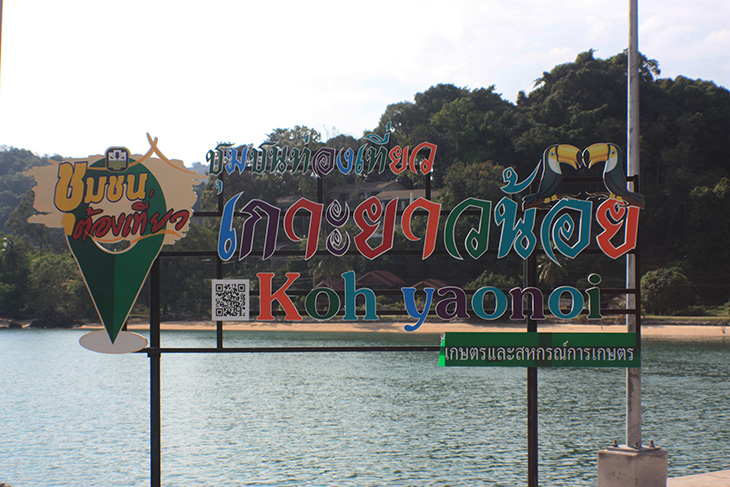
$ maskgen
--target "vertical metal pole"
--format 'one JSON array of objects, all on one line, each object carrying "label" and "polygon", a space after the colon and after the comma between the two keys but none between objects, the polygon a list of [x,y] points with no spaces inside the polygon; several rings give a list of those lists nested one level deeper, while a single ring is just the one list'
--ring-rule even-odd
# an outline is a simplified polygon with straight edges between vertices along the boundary
[{"label": "vertical metal pole", "polygon": [[[527,397],[528,455],[528,487],[538,487],[538,482],[538,375],[538,371],[537,367],[527,367]],[[523,263],[525,287],[535,286],[537,283],[537,261],[534,253]],[[532,312],[527,319],[527,332],[537,332],[537,322],[532,318]]]},{"label": "vertical metal pole", "polygon": [[160,265],[158,257],[153,264],[150,274],[150,346],[148,352],[150,360],[150,434],[151,442],[150,446],[151,462],[151,487],[160,487],[161,483],[161,413],[160,390]]},{"label": "vertical metal pole", "polygon": [[[217,348],[222,350],[223,346],[223,321],[217,321],[216,326]],[[218,254],[216,257],[216,273],[217,279],[222,279],[223,271],[223,262]]]},{"label": "vertical metal pole", "polygon": [[[629,0],[628,96],[627,135],[627,168],[628,176],[638,176],[640,172],[639,145],[639,82],[638,21],[638,0]],[[627,393],[626,408],[627,412],[626,429],[626,445],[632,447],[640,447],[642,434],[641,387],[641,368],[628,368],[626,376]],[[626,287],[638,290],[639,279],[636,258],[635,254],[628,254],[626,262]],[[640,338],[640,324],[638,314],[630,313],[626,315],[627,332],[636,332]],[[630,310],[637,309],[638,298],[636,294],[626,294],[626,305]]]},{"label": "vertical metal pole", "polygon": [[537,367],[527,367],[527,378],[528,396],[527,400],[528,418],[528,487],[538,487],[538,372]]},{"label": "vertical metal pole", "polygon": [[[223,325],[222,321],[216,321],[216,340],[218,349],[223,349]],[[223,275],[223,262],[221,259],[220,255],[216,255],[216,279],[222,279]],[[217,208],[218,216],[221,217],[223,213],[224,201],[224,192],[221,191],[217,199]],[[222,171],[219,176],[222,183],[224,183],[224,177],[225,171]]]}]

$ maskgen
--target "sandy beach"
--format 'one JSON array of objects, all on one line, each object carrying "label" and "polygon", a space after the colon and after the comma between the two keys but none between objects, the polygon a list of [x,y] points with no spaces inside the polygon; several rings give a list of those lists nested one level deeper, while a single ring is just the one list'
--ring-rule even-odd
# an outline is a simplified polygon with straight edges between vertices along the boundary
[{"label": "sandy beach", "polygon": [[[381,321],[369,322],[365,321],[349,322],[336,321],[278,322],[223,322],[223,330],[278,331],[358,332],[427,333],[439,334],[446,332],[516,332],[525,331],[525,325],[521,323],[500,323],[487,326],[460,322],[448,322],[438,321],[426,322],[416,331],[408,332],[403,328],[407,325],[412,325],[413,321]],[[698,320],[689,317],[686,321],[672,318],[668,319],[646,320],[642,325],[641,332],[644,337],[719,337],[727,336],[726,321]],[[573,332],[626,332],[626,325],[618,324],[540,323],[538,327],[538,332],[554,332],[558,333]],[[208,321],[170,321],[161,323],[161,330],[215,330],[217,323]],[[148,321],[136,319],[130,321],[127,328],[131,331],[144,331],[149,329]],[[90,323],[82,326],[83,329],[102,329],[101,323]]]}]

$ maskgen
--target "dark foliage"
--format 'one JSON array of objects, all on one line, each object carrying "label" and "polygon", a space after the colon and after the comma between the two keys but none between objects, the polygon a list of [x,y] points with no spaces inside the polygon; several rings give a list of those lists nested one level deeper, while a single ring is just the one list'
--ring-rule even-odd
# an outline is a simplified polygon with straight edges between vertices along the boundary
[{"label": "dark foliage", "polygon": [[[726,147],[730,126],[730,91],[711,82],[686,78],[661,79],[658,62],[643,57],[641,65],[641,190],[647,203],[641,217],[642,261],[645,269],[657,269],[645,277],[647,310],[658,312],[678,312],[698,298],[703,305],[725,304],[730,296],[730,248],[725,244],[730,238],[730,157]],[[599,60],[589,51],[579,54],[574,62],[560,65],[541,75],[530,94],[520,93],[516,105],[503,99],[492,87],[469,89],[441,83],[415,95],[413,100],[388,105],[373,132],[383,135],[389,122],[392,128],[391,143],[412,147],[426,140],[439,145],[432,181],[446,210],[470,195],[496,201],[501,197],[501,168],[512,166],[523,177],[531,172],[546,146],[562,142],[583,148],[595,142],[612,142],[626,148],[626,53]],[[67,319],[93,315],[93,309],[79,289],[83,287],[59,235],[25,221],[32,212],[32,181],[22,174],[33,166],[49,162],[25,150],[4,147],[0,152],[0,228],[3,245],[0,258],[0,314],[10,317],[52,315]],[[448,258],[412,259],[390,256],[374,261],[347,257],[346,268],[361,274],[385,267],[414,281],[432,276],[451,285],[464,286],[499,277],[508,286],[521,271],[521,262],[508,259],[497,262],[492,254],[475,262],[457,262]],[[163,313],[169,317],[201,317],[209,312],[209,280],[214,274],[214,260],[182,259],[178,262],[163,261]],[[273,203],[289,195],[316,198],[317,180],[309,177],[253,174],[225,176],[226,195],[244,191],[240,206],[253,197]],[[259,271],[298,271],[307,276],[331,277],[343,269],[341,265],[317,258],[309,262],[279,258],[263,261],[258,256],[224,265],[225,276],[252,276]],[[556,267],[544,262],[544,274],[553,284],[584,285],[589,272],[601,272],[606,286],[620,284],[622,264],[588,256]],[[342,134],[323,142],[318,133],[304,126],[273,130],[264,141],[302,148],[306,142],[313,152],[323,146],[356,148],[365,142]],[[177,248],[192,250],[215,250],[218,221],[198,221]],[[323,180],[325,196],[332,187],[365,182],[360,177],[336,175]],[[202,209],[211,210],[217,207],[216,189],[210,183],[202,194]],[[425,178],[403,174],[395,178],[407,189],[424,188]],[[64,303],[49,307],[43,293],[51,293]],[[418,247],[397,234],[398,248]],[[368,176],[368,182],[394,177],[387,172]],[[140,295],[140,309],[147,303],[144,290]],[[666,294],[671,302],[662,304],[657,296]],[[46,285],[35,274],[41,272],[49,281]],[[583,175],[595,174],[581,168]]]}]

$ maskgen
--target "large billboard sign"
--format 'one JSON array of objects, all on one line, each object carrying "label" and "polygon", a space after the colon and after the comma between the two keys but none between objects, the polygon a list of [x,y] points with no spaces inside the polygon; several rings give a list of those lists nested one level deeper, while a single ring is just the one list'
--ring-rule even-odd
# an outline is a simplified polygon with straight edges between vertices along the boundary
[{"label": "large billboard sign", "polygon": [[[243,198],[243,191],[227,199],[222,207],[217,245],[217,256],[224,262],[255,257],[265,260],[275,257],[281,243],[300,244],[305,261],[319,255],[338,257],[354,255],[373,260],[389,254],[396,246],[396,231],[419,246],[421,259],[428,259],[438,248],[445,257],[461,261],[481,259],[495,242],[497,260],[512,255],[527,260],[537,249],[558,266],[560,257],[574,259],[591,246],[614,260],[635,249],[643,195],[627,190],[620,148],[612,143],[595,143],[582,150],[569,144],[555,144],[545,149],[541,161],[523,181],[511,167],[503,171],[503,197],[497,201],[468,197],[448,209],[439,201],[420,197],[406,201],[370,196],[357,203],[333,198],[328,204],[303,197],[284,207],[273,201]],[[121,331],[153,262],[163,246],[185,237],[196,199],[193,187],[202,177],[184,167],[183,161],[167,159],[148,134],[150,147],[146,154],[133,155],[124,147],[112,147],[101,155],[65,160],[29,171],[36,180],[35,215],[28,220],[63,229],[66,240],[80,268],[106,333],[86,335],[81,344],[95,350],[120,353],[145,347],[143,337]],[[425,141],[411,148],[392,144],[386,135],[369,134],[360,148],[291,148],[268,142],[259,146],[223,144],[208,152],[207,159],[219,193],[223,188],[223,175],[250,171],[254,174],[300,174],[321,179],[332,173],[364,176],[388,171],[395,175],[407,172],[428,177],[436,164],[437,145]],[[403,329],[414,332],[433,314],[440,319],[526,320],[524,301],[531,300],[529,319],[545,320],[546,312],[559,319],[572,319],[587,311],[587,319],[601,319],[600,275],[593,273],[587,276],[587,290],[563,285],[549,292],[530,286],[503,290],[490,285],[469,291],[456,286],[405,286],[400,289],[404,312],[412,320]],[[280,306],[285,321],[298,322],[306,316],[319,321],[339,316],[345,321],[380,320],[376,292],[358,284],[354,269],[343,273],[337,291],[325,285],[311,290],[298,308],[290,293],[301,274],[287,271],[275,284],[276,272],[258,272],[254,286],[246,279],[215,279],[212,284],[212,321],[274,321],[274,306]],[[563,187],[563,167],[592,167],[603,164],[604,192],[568,194]],[[250,289],[258,291],[258,313],[250,305]],[[457,224],[470,226],[466,232],[457,232]],[[254,241],[264,243],[255,250]]]},{"label": "large billboard sign", "polygon": [[[222,261],[242,260],[252,255],[256,236],[265,242],[257,257],[271,260],[284,239],[287,243],[306,243],[303,257],[307,260],[323,252],[336,258],[351,253],[373,260],[389,254],[395,247],[397,228],[410,242],[421,242],[421,258],[425,260],[441,245],[450,258],[479,260],[489,249],[491,234],[498,234],[497,259],[513,255],[527,260],[538,248],[559,266],[559,255],[573,260],[593,243],[607,256],[614,260],[633,250],[637,245],[639,214],[644,202],[642,195],[627,190],[620,150],[614,143],[596,143],[582,150],[566,143],[547,147],[533,173],[522,182],[512,167],[503,171],[504,195],[498,202],[468,197],[450,209],[440,203],[421,197],[411,200],[399,214],[399,199],[384,201],[373,195],[351,208],[348,202],[335,199],[326,204],[302,197],[286,208],[256,198],[239,205],[244,193],[236,194],[225,202],[218,240],[218,255]],[[387,137],[372,136],[369,143],[355,149],[322,148],[314,153],[273,144],[221,146],[207,153],[214,174],[250,171],[262,174],[302,173],[322,177],[333,172],[364,174],[389,170],[394,174],[407,170],[426,175],[433,171],[437,146],[425,141],[414,148],[395,146],[386,151]],[[537,287],[513,288],[507,292],[491,286],[482,287],[470,295],[460,287],[401,287],[403,307],[413,322],[404,326],[405,331],[416,331],[431,314],[443,320],[466,319],[474,316],[484,320],[524,320],[523,301],[527,295],[533,300],[531,319],[545,320],[545,308],[558,319],[574,319],[587,308],[589,319],[600,319],[600,276],[594,273],[587,276],[589,287],[583,291],[571,286],[561,286],[546,295]],[[355,271],[342,272],[341,293],[329,287],[313,288],[305,299],[305,310],[298,310],[289,292],[302,276],[298,272],[286,272],[284,285],[274,286],[275,273],[258,272],[259,312],[255,321],[274,321],[273,306],[279,305],[286,321],[300,321],[305,317],[325,321],[344,313],[343,321],[379,320],[376,292],[366,287],[357,287]],[[561,166],[592,167],[603,164],[604,191],[571,195],[564,192]],[[456,227],[467,212],[479,215],[463,241],[456,241]],[[214,314],[233,320],[241,318],[233,311],[227,314],[213,302]],[[538,190],[516,201],[517,195],[526,192],[540,174]],[[224,304],[236,301],[235,289],[228,286]],[[426,225],[414,225],[415,215],[425,215]],[[305,231],[297,233],[295,221],[305,220]],[[366,303],[363,310],[356,312],[356,298]],[[248,303],[248,285],[238,296]],[[238,229],[234,216],[245,217]],[[562,304],[566,299],[572,303],[568,309]]]}]

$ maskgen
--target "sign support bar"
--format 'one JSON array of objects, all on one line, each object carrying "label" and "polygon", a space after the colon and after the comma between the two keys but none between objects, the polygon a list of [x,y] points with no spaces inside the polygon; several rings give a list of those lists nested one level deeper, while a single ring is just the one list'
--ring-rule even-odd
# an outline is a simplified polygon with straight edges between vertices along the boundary
[{"label": "sign support bar", "polygon": [[[527,442],[528,444],[528,487],[538,487],[538,432],[539,428],[538,411],[538,371],[537,367],[527,367],[527,412],[528,434]],[[524,263],[523,269],[524,275],[525,287],[535,286],[537,283],[537,259],[533,253]],[[532,312],[527,318],[527,332],[537,332],[537,323],[532,317]]]},{"label": "sign support bar", "polygon": [[151,466],[151,487],[160,487],[161,483],[161,400],[160,361],[161,355],[160,344],[160,262],[158,255],[153,264],[149,275],[150,283],[150,344],[147,355],[150,359],[150,434],[151,442],[150,446]]}]

